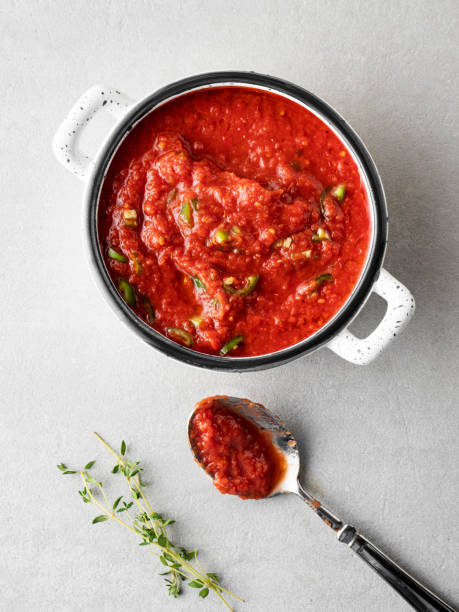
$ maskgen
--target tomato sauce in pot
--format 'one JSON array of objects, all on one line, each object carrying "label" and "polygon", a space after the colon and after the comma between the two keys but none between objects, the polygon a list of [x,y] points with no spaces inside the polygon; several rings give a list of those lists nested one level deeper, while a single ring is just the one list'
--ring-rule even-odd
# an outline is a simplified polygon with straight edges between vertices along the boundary
[{"label": "tomato sauce in pot", "polygon": [[155,109],[130,132],[113,158],[101,193],[98,223],[100,244],[109,274],[126,302],[146,323],[171,339],[197,351],[231,357],[261,355],[280,350],[311,336],[330,320],[345,303],[358,281],[367,257],[371,233],[368,199],[357,165],[338,137],[317,116],[298,104],[276,94],[250,88],[218,87],[184,95]]},{"label": "tomato sauce in pot", "polygon": [[268,496],[274,489],[284,474],[286,465],[284,456],[274,446],[270,433],[262,431],[251,421],[238,412],[214,401],[213,396],[198,402],[189,426],[189,439],[196,458],[213,480],[214,485],[221,493],[237,495],[244,499],[258,499]]}]

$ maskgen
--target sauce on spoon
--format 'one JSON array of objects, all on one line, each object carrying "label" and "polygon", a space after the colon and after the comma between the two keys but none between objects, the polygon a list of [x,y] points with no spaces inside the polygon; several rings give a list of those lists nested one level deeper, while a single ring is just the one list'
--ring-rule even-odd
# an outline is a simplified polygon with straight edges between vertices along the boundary
[{"label": "sauce on spoon", "polygon": [[197,404],[189,424],[189,438],[194,453],[197,460],[212,478],[215,486],[221,493],[237,495],[243,499],[259,499],[269,495],[281,479],[286,469],[285,458],[275,446],[270,432],[262,430],[254,423],[240,413],[237,406],[228,407],[217,401],[218,396],[204,399]]}]

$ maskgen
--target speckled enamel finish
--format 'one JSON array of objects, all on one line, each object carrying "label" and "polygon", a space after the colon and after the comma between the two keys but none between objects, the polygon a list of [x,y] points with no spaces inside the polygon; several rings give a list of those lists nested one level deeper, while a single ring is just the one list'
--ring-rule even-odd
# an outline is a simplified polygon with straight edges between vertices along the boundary
[{"label": "speckled enamel finish", "polygon": [[128,108],[133,105],[133,101],[127,96],[117,90],[100,85],[94,85],[82,95],[72,108],[60,126],[53,140],[53,150],[57,160],[71,172],[83,180],[87,178],[94,163],[92,159],[78,149],[78,138],[92,118],[103,109],[107,109],[118,119],[124,116]]},{"label": "speckled enamel finish", "polygon": [[327,346],[342,358],[359,365],[364,365],[369,363],[379,355],[397,335],[401,333],[415,312],[415,301],[409,290],[383,268],[378,279],[373,286],[373,291],[387,302],[387,310],[382,320],[373,332],[363,339],[359,339],[347,329],[341,332],[331,340]]},{"label": "speckled enamel finish", "polygon": [[[414,313],[414,300],[409,290],[384,269],[380,269],[379,275],[360,305],[348,319],[346,325],[350,324],[373,290],[388,303],[387,311],[375,330],[366,339],[359,339],[343,326],[328,331],[328,335],[313,341],[314,336],[293,347],[266,356],[228,359],[200,354],[172,342],[147,326],[135,316],[123,302],[118,293],[100,279],[101,266],[95,273],[96,280],[111,302],[119,316],[131,323],[133,329],[152,345],[173,357],[198,366],[235,371],[253,370],[276,365],[317,349],[326,346],[344,359],[358,365],[368,364],[383,351],[404,328]],[[77,101],[59,128],[53,141],[53,151],[58,161],[71,172],[86,182],[86,199],[89,207],[92,187],[111,139],[128,115],[132,118],[132,123],[125,123],[126,133],[139,118],[139,110],[145,102],[155,94],[135,104],[129,97],[115,89],[97,85],[92,87]],[[274,78],[250,73],[211,73],[177,82],[157,92],[158,97],[167,91],[175,95],[177,89],[186,90],[183,84],[199,84],[204,83],[208,86],[234,84],[232,79],[224,81],[225,75],[237,76],[247,83],[254,82],[253,86],[273,85],[273,90],[279,93],[290,93],[289,89],[298,90],[295,86]],[[95,115],[104,110],[109,110],[118,121],[96,158],[92,159],[78,149],[78,138]],[[322,104],[335,115],[335,121],[343,122],[347,129],[352,130],[334,110],[307,91],[303,93]],[[91,251],[91,241],[98,240],[89,234],[88,246]],[[97,265],[97,259],[92,251],[91,263]],[[84,210],[84,221],[86,225],[91,223]],[[359,145],[365,149],[357,135],[352,133]],[[346,304],[337,316],[345,315]],[[316,336],[327,332],[328,324]],[[383,219],[387,226],[387,216]],[[384,196],[382,192],[383,203],[385,207]],[[367,151],[366,157],[371,160]]]}]

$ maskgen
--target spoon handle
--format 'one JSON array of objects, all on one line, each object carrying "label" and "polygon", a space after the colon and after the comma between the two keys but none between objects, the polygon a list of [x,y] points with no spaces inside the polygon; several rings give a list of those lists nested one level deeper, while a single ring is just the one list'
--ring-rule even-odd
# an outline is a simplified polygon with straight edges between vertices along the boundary
[{"label": "spoon handle", "polygon": [[298,493],[299,495],[328,527],[332,528],[335,532],[339,532],[344,527],[344,523],[302,487],[301,483],[297,480]]},{"label": "spoon handle", "polygon": [[450,606],[412,577],[368,540],[356,532],[355,528],[346,524],[337,534],[338,540],[345,543],[400,594],[414,609],[423,612],[432,612],[436,611],[447,612],[457,612]]}]

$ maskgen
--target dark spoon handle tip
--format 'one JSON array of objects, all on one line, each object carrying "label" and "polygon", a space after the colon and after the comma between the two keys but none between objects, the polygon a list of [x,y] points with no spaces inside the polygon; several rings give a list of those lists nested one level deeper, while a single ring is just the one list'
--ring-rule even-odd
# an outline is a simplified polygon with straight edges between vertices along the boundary
[{"label": "dark spoon handle tip", "polygon": [[337,534],[338,540],[346,544],[375,571],[387,582],[416,610],[420,612],[458,612],[412,577],[367,539],[356,532],[355,528],[346,524]]}]

